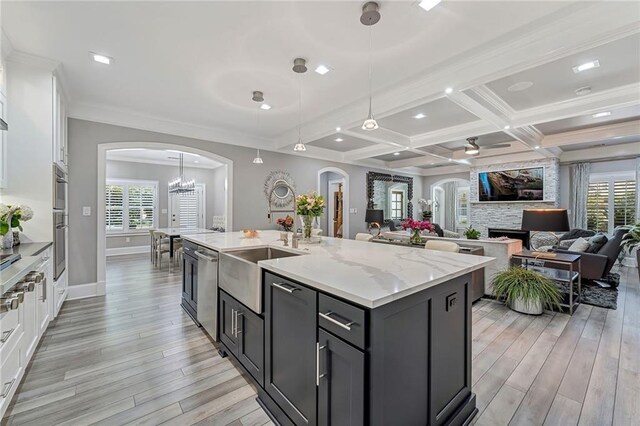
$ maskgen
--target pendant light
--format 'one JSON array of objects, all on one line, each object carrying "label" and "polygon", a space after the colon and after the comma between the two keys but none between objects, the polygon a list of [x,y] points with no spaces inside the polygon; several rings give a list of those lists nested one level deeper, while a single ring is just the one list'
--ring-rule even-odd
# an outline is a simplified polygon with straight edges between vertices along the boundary
[{"label": "pendant light", "polygon": [[380,14],[378,8],[378,4],[374,2],[367,2],[362,8],[362,13],[360,20],[362,24],[369,27],[369,70],[368,74],[369,86],[369,110],[367,118],[362,125],[362,129],[369,131],[378,129],[379,126],[372,113],[372,27],[380,20]]},{"label": "pendant light", "polygon": [[299,75],[299,111],[298,134],[298,141],[294,147],[294,151],[298,152],[302,152],[306,151],[306,147],[301,138],[302,111],[302,76],[307,70],[306,64],[306,60],[302,58],[295,58],[294,61],[293,71]]},{"label": "pendant light", "polygon": [[193,179],[187,180],[184,175],[184,160],[183,158],[184,154],[180,152],[179,157],[179,176],[168,184],[169,189],[169,193],[172,195],[177,194],[184,195],[193,193],[195,190],[195,182]]},{"label": "pendant light", "polygon": [[465,147],[465,154],[471,155],[475,155],[479,153],[480,148],[477,144],[478,137],[469,137],[471,138],[467,138],[467,144]]},{"label": "pendant light", "polygon": [[[260,104],[264,101],[264,97],[263,92],[259,91],[254,91],[252,96],[252,100]],[[258,147],[256,157],[252,160],[253,164],[263,164],[263,160],[260,155],[260,151]],[[258,105],[257,112],[257,121],[256,129],[257,127],[257,132],[259,135],[260,127],[260,113],[261,105]]]}]

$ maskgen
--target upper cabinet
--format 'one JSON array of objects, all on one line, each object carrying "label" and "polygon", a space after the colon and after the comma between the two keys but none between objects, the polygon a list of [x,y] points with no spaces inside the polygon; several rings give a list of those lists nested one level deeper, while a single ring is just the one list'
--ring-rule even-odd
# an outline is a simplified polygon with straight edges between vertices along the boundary
[{"label": "upper cabinet", "polygon": [[67,171],[68,167],[67,129],[67,103],[65,98],[59,81],[54,74],[53,78],[53,158],[54,162],[64,170]]},{"label": "upper cabinet", "polygon": [[[6,188],[8,184],[7,152],[7,131],[0,130],[0,188]],[[7,100],[5,94],[0,90],[0,116],[4,121],[8,122],[7,113]]]}]

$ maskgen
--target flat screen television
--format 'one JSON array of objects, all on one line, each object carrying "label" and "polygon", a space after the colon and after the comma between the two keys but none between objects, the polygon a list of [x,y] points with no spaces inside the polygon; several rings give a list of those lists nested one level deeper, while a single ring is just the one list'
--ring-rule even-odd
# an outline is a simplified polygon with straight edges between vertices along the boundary
[{"label": "flat screen television", "polygon": [[478,173],[478,201],[483,202],[537,201],[544,201],[544,167],[530,168],[516,169],[496,171],[482,172]]}]

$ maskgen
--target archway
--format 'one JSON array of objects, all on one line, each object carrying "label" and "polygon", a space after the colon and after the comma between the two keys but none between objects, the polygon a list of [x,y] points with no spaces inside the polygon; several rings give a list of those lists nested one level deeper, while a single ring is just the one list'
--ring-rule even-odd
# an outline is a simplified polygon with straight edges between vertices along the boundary
[{"label": "archway", "polygon": [[330,236],[334,236],[336,230],[333,224],[334,215],[332,211],[335,206],[333,198],[333,190],[329,191],[330,187],[334,188],[341,180],[342,200],[342,223],[341,225],[343,238],[350,238],[349,227],[349,222],[350,190],[349,174],[340,168],[334,167],[326,167],[318,170],[317,189],[318,193],[322,195],[327,194],[327,206],[324,217],[326,230],[326,235]]},{"label": "archway", "polygon": [[455,232],[459,232],[470,225],[470,210],[471,206],[469,198],[470,180],[459,178],[445,178],[433,183],[430,188],[430,196],[433,201],[433,219],[434,223],[438,223],[443,229],[447,229]]}]

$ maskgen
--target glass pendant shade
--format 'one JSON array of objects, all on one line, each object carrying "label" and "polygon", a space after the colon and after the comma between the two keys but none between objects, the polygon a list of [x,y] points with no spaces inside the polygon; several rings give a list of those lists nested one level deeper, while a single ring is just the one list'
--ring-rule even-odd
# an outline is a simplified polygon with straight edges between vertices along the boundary
[{"label": "glass pendant shade", "polygon": [[298,140],[298,142],[294,147],[294,151],[298,152],[302,152],[306,151],[306,147],[304,143],[301,142],[301,140]]},{"label": "glass pendant shade", "polygon": [[479,153],[479,147],[477,146],[466,146],[465,149],[465,154],[471,155],[475,155]]},{"label": "glass pendant shade", "polygon": [[371,110],[370,108],[368,117],[364,122],[362,126],[363,131],[364,130],[375,130],[379,128],[377,121],[374,118]]}]

